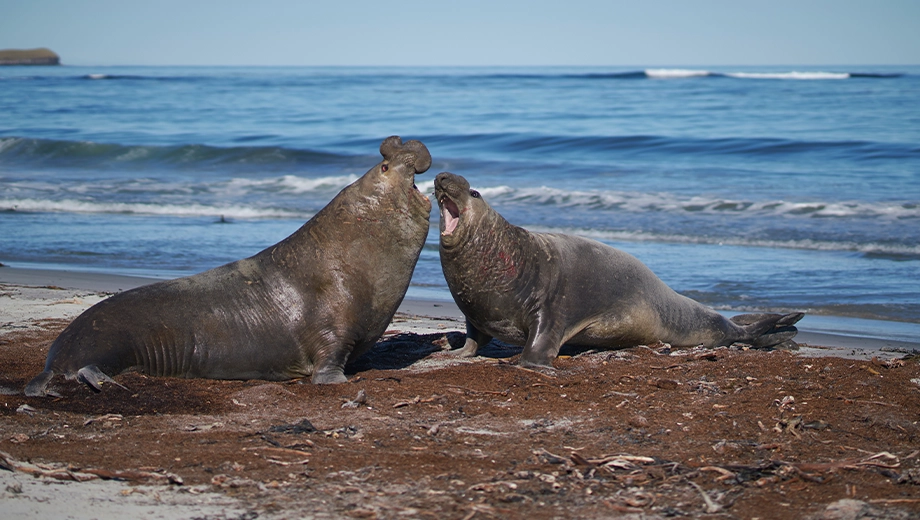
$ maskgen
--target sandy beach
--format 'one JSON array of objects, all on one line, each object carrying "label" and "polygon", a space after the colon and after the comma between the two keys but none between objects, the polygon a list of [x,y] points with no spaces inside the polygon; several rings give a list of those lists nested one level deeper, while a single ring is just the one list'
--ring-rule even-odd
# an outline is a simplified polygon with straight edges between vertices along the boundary
[{"label": "sandy beach", "polygon": [[157,280],[104,274],[2,267],[0,271],[0,432],[0,505],[11,518],[123,518],[223,518],[350,517],[379,518],[604,517],[663,518],[678,514],[717,518],[908,518],[920,513],[919,343],[809,329],[807,316],[800,324],[799,351],[762,352],[738,348],[673,350],[657,345],[609,352],[563,350],[553,375],[524,370],[512,363],[520,348],[492,344],[479,359],[457,359],[448,351],[462,344],[463,317],[452,302],[406,299],[381,343],[351,368],[347,384],[325,387],[293,382],[180,380],[129,374],[117,377],[130,391],[107,387],[101,395],[59,380],[60,399],[25,398],[21,393],[24,383],[41,369],[49,343],[72,318],[109,295]]},{"label": "sandy beach", "polygon": [[[108,295],[158,281],[152,278],[74,271],[3,267],[0,271],[0,286],[3,292],[0,302],[0,334],[51,319],[71,319]],[[871,332],[861,331],[853,333],[832,330],[833,325],[842,321],[823,317],[807,316],[799,325],[800,331],[795,340],[801,344],[800,353],[805,356],[834,356],[858,359],[871,359],[875,357],[889,359],[920,349],[920,338],[909,340],[873,336]],[[397,321],[400,331],[424,334],[447,330],[464,331],[463,315],[454,302],[425,299],[414,299],[409,297],[400,305]],[[890,323],[890,327],[899,327],[899,323]],[[809,322],[819,322],[810,326]]]}]

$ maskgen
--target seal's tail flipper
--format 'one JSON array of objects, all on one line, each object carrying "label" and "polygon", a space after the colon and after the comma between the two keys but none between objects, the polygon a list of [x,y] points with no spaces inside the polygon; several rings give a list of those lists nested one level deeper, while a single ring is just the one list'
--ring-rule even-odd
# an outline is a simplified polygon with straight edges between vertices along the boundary
[{"label": "seal's tail flipper", "polygon": [[123,389],[128,390],[126,387],[118,383],[99,369],[96,365],[86,365],[77,372],[77,379],[84,383],[96,392],[100,392],[102,388],[103,383],[111,383]]},{"label": "seal's tail flipper", "polygon": [[31,380],[26,386],[24,390],[24,395],[32,397],[42,397],[50,395],[56,396],[57,394],[47,389],[47,387],[54,375],[54,371],[46,369]]},{"label": "seal's tail flipper", "polygon": [[797,333],[797,329],[794,325],[805,315],[800,312],[782,315],[778,314],[745,314],[735,316],[729,319],[737,325],[741,326],[750,336],[750,342],[753,347],[758,348],[774,347],[790,341]]}]

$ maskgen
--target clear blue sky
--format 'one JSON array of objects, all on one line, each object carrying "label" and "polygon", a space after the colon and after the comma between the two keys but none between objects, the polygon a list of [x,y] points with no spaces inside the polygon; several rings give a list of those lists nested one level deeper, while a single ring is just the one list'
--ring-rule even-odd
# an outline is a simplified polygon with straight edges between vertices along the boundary
[{"label": "clear blue sky", "polygon": [[48,47],[60,54],[65,65],[595,65],[607,66],[774,65],[837,65],[920,64],[920,0],[454,0],[450,1],[382,0],[226,0],[222,1],[170,0],[0,0],[0,49]]}]

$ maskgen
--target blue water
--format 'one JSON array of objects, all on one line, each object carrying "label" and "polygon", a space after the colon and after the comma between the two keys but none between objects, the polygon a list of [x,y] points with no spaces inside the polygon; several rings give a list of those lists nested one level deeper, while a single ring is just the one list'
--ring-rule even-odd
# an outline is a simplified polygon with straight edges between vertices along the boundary
[{"label": "blue water", "polygon": [[[0,67],[0,262],[15,266],[60,268],[167,277],[190,274],[255,253],[290,234],[348,184],[379,161],[379,142],[391,134],[424,141],[433,155],[432,170],[416,179],[423,192],[431,193],[434,173],[445,170],[464,175],[509,221],[537,231],[559,231],[589,236],[635,254],[676,290],[715,307],[729,311],[800,310],[819,315],[920,323],[920,67],[740,67],[692,70],[592,68],[332,68],[68,67]],[[414,275],[410,296],[450,299],[437,256],[437,210],[427,244]]]}]

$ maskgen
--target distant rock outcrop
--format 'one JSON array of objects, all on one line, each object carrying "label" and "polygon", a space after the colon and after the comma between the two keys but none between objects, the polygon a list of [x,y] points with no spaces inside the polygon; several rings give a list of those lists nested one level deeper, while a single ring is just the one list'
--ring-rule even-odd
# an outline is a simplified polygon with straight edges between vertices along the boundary
[{"label": "distant rock outcrop", "polygon": [[14,49],[0,50],[0,65],[60,65],[60,58],[56,53],[46,48],[40,48],[38,49],[22,50]]}]

